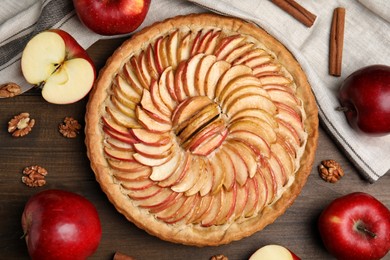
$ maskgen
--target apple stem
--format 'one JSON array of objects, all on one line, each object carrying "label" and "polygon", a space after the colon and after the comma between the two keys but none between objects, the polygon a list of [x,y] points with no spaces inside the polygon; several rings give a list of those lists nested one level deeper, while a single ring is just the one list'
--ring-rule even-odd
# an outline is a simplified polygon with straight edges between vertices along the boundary
[{"label": "apple stem", "polygon": [[363,225],[357,225],[357,227],[356,227],[358,230],[367,234],[373,238],[376,238],[377,235],[373,232],[369,230]]},{"label": "apple stem", "polygon": [[335,110],[338,111],[342,112],[346,112],[350,110],[348,107],[339,106],[338,108],[337,106]]}]

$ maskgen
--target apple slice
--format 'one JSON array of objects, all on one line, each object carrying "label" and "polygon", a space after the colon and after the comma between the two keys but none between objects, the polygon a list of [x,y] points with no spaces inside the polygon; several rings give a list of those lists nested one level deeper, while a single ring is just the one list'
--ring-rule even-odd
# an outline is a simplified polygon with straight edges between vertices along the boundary
[{"label": "apple slice", "polygon": [[158,80],[159,76],[159,75],[156,64],[154,50],[153,51],[153,47],[150,43],[148,47],[147,47],[145,55],[146,59],[146,63],[149,73],[154,80]]},{"label": "apple slice", "polygon": [[277,64],[273,62],[268,62],[252,68],[254,76],[260,78],[260,77],[276,75],[280,74],[281,66],[280,64]]},{"label": "apple slice", "polygon": [[181,41],[179,46],[177,56],[179,64],[180,62],[188,60],[190,57],[192,46],[192,40],[194,37],[193,32],[191,31],[189,31],[186,35],[181,38]]},{"label": "apple slice", "polygon": [[202,96],[198,96],[194,97],[191,97],[182,102],[179,106],[178,105],[173,113],[172,119],[172,123],[173,125],[177,125],[182,123],[188,120],[206,107],[213,103],[208,97]]},{"label": "apple slice", "polygon": [[220,40],[221,32],[221,31],[217,30],[219,31],[214,31],[211,36],[205,44],[205,46],[203,52],[204,53],[207,55],[213,54],[214,53],[217,46]]},{"label": "apple slice", "polygon": [[205,92],[208,97],[213,101],[216,95],[217,94],[215,94],[218,81],[222,76],[231,66],[228,62],[222,60],[220,61],[216,61],[211,67],[206,75],[205,84]]},{"label": "apple slice", "polygon": [[191,212],[193,212],[197,203],[198,199],[199,201],[199,197],[197,194],[196,196],[186,197],[186,199],[185,201],[176,213],[170,218],[165,220],[166,223],[169,224],[173,224],[178,222],[182,220],[191,216]]},{"label": "apple slice", "polygon": [[106,115],[101,117],[102,122],[104,126],[106,126],[110,130],[115,132],[116,133],[132,139],[132,140],[136,141],[130,131],[125,127],[116,123],[110,116],[106,114]]},{"label": "apple slice", "polygon": [[162,181],[166,179],[172,175],[180,165],[183,162],[181,161],[184,157],[184,155],[182,151],[175,153],[172,158],[163,164],[158,166],[153,166],[152,171],[150,178],[154,181]]},{"label": "apple slice", "polygon": [[148,67],[146,53],[147,52],[143,51],[138,55],[138,63],[140,67],[141,70],[141,74],[143,79],[146,83],[148,85],[147,89],[148,89],[152,81],[153,80],[157,80],[153,78],[150,73]]},{"label": "apple slice", "polygon": [[245,185],[246,182],[249,176],[249,171],[247,167],[246,161],[242,158],[242,154],[231,144],[232,143],[226,142],[223,147],[224,151],[226,151],[229,156],[234,164],[235,174],[235,182],[242,186]]},{"label": "apple slice", "polygon": [[273,144],[276,140],[276,133],[274,129],[266,122],[258,118],[254,117],[246,117],[235,121],[228,126],[230,132],[233,133],[237,131],[247,131],[259,136],[265,140],[268,144]]},{"label": "apple slice", "polygon": [[235,60],[243,55],[253,48],[254,44],[255,43],[248,42],[239,46],[234,49],[228,54],[226,56],[224,59],[225,60],[230,63],[231,63]]},{"label": "apple slice", "polygon": [[146,166],[158,166],[163,164],[170,160],[174,155],[175,153],[171,151],[167,154],[160,158],[154,158],[151,156],[146,154],[136,153],[133,154],[133,159],[142,164]]},{"label": "apple slice", "polygon": [[229,82],[239,77],[246,75],[252,75],[252,69],[244,65],[235,65],[237,66],[233,66],[226,71],[219,80],[215,90],[215,96],[218,98],[221,94],[222,91]]},{"label": "apple slice", "polygon": [[140,168],[139,170],[131,172],[128,171],[114,170],[112,174],[115,179],[119,182],[124,181],[135,181],[144,180],[150,177],[151,169],[148,167],[143,167],[145,168]]},{"label": "apple slice", "polygon": [[218,96],[218,100],[223,100],[230,95],[231,92],[242,87],[247,86],[255,86],[262,87],[260,80],[252,75],[243,75],[235,78],[228,82],[220,91],[220,92]]},{"label": "apple slice", "polygon": [[153,80],[150,86],[150,93],[151,99],[154,105],[160,113],[161,112],[165,116],[169,118],[171,117],[171,114],[172,110],[166,105],[161,97],[159,89],[159,84],[155,81]]},{"label": "apple slice", "polygon": [[127,116],[134,119],[136,118],[135,111],[134,112],[135,105],[134,103],[134,106],[130,106],[126,105],[128,103],[125,103],[121,102],[120,98],[119,98],[115,96],[110,96],[110,100],[106,103],[108,107],[114,107],[126,116]]},{"label": "apple slice", "polygon": [[202,30],[201,30],[197,32],[195,37],[194,37],[192,41],[192,45],[190,53],[190,57],[192,57],[196,55],[198,53],[198,49],[200,45],[202,33]]},{"label": "apple slice", "polygon": [[286,149],[280,144],[280,140],[278,139],[279,140],[275,143],[271,145],[271,152],[278,156],[278,158],[281,164],[285,170],[286,174],[288,173],[292,175],[294,174],[295,170],[295,163],[294,159]]},{"label": "apple slice", "polygon": [[171,187],[172,190],[176,192],[180,192],[181,193],[186,192],[192,188],[199,180],[201,176],[201,171],[200,158],[196,156],[193,156],[190,163],[190,166],[184,177],[176,184]]},{"label": "apple slice", "polygon": [[212,194],[215,194],[219,192],[223,185],[225,176],[225,172],[223,171],[221,166],[223,163],[217,155],[218,154],[214,154],[214,156],[210,158],[210,165],[213,173],[214,179],[213,185],[211,190]]},{"label": "apple slice", "polygon": [[125,161],[109,158],[108,157],[107,161],[111,168],[112,168],[115,170],[126,173],[132,173],[137,174],[137,172],[142,172],[151,168],[134,161]]},{"label": "apple slice", "polygon": [[149,84],[148,79],[149,78],[145,77],[142,66],[136,57],[137,56],[132,56],[129,60],[129,62],[128,63],[138,80],[142,87],[142,88],[147,89],[149,89]]},{"label": "apple slice", "polygon": [[295,131],[299,138],[299,140],[304,140],[306,135],[305,130],[304,132],[304,127],[301,116],[297,111],[286,105],[281,103],[275,103],[278,108],[279,112],[277,116],[278,119],[285,122],[292,127]]},{"label": "apple slice", "polygon": [[261,260],[267,259],[288,260],[300,260],[300,258],[283,246],[277,245],[271,244],[273,245],[269,245],[262,247],[255,252],[249,259],[250,260]]},{"label": "apple slice", "polygon": [[235,59],[232,63],[232,65],[235,65],[242,64],[247,61],[253,58],[262,56],[267,55],[268,55],[266,51],[262,49],[258,48],[255,48],[245,53],[239,57]]},{"label": "apple slice", "polygon": [[[155,210],[155,209],[151,212],[157,213],[156,215],[157,219],[161,220],[165,222],[165,221],[174,217],[183,205],[187,199],[188,198],[184,196],[180,196],[174,200],[174,203],[168,203],[171,204],[167,207],[165,207],[161,210]],[[162,207],[157,207],[160,208]]]},{"label": "apple slice", "polygon": [[235,121],[240,120],[246,117],[254,117],[262,120],[266,122],[274,128],[278,128],[278,123],[276,119],[271,114],[264,110],[256,109],[248,108],[250,109],[245,109],[236,113],[231,119],[230,117],[230,122],[234,122]]},{"label": "apple slice", "polygon": [[262,95],[247,93],[239,97],[238,97],[229,104],[224,112],[229,116],[227,117],[232,117],[238,112],[247,109],[251,108],[256,109],[261,109],[266,111],[273,115],[277,114],[277,108],[275,104],[268,98]]},{"label": "apple slice", "polygon": [[195,79],[196,71],[199,65],[200,61],[205,55],[206,54],[200,53],[193,56],[187,61],[185,69],[183,74],[184,86],[184,90],[187,96],[190,97],[198,95],[196,91],[195,83]]},{"label": "apple slice", "polygon": [[222,225],[226,223],[233,215],[235,211],[236,204],[237,198],[237,184],[235,183],[230,191],[223,191],[224,193],[224,199],[223,204],[219,213],[215,221],[215,225]]},{"label": "apple slice", "polygon": [[199,64],[195,72],[195,88],[197,93],[201,96],[206,96],[205,77],[206,76],[212,65],[216,62],[216,57],[213,55],[204,55],[199,62]]},{"label": "apple slice", "polygon": [[212,203],[214,198],[211,194],[206,194],[208,195],[203,196],[199,199],[191,217],[187,220],[187,223],[198,223],[202,220],[204,215],[205,215],[210,211]]},{"label": "apple slice", "polygon": [[180,139],[182,143],[186,142],[194,133],[202,129],[202,127],[206,125],[207,123],[211,122],[211,120],[217,117],[220,113],[218,105],[216,103],[212,103],[207,106],[204,107],[204,108],[191,118],[179,124],[175,130],[176,133]]},{"label": "apple slice", "polygon": [[[142,107],[138,106],[136,108],[136,114],[139,124],[142,124],[143,127],[152,132],[157,133],[165,133],[171,130],[171,124],[167,123],[162,123],[156,120],[156,118],[152,116],[141,108]],[[132,128],[141,128],[139,127],[129,127]]]},{"label": "apple slice", "polygon": [[149,179],[143,179],[141,180],[125,180],[127,181],[122,180],[120,183],[120,185],[123,189],[128,190],[136,191],[141,190],[147,189],[156,184]]},{"label": "apple slice", "polygon": [[200,196],[204,197],[205,196],[211,192],[214,182],[214,172],[212,167],[211,164],[208,159],[206,159],[203,157],[202,157],[205,163],[205,167],[204,171],[205,181],[199,191]]},{"label": "apple slice", "polygon": [[188,196],[192,196],[198,193],[202,196],[202,193],[200,192],[205,185],[207,185],[210,187],[210,188],[206,187],[206,189],[210,190],[211,189],[211,185],[208,185],[213,183],[207,183],[211,180],[210,179],[207,175],[208,175],[207,168],[207,162],[205,161],[205,157],[198,157],[199,159],[198,167],[199,175],[200,175],[197,181],[192,187],[185,192],[185,195]]},{"label": "apple slice", "polygon": [[221,149],[217,152],[216,156],[219,157],[219,162],[223,162],[220,166],[224,172],[223,186],[226,191],[230,191],[232,189],[236,182],[236,162],[231,158],[229,153],[225,147],[223,148],[225,149]]},{"label": "apple slice", "polygon": [[241,142],[252,149],[255,153],[262,157],[269,158],[270,156],[270,152],[271,152],[269,143],[262,137],[258,134],[245,130],[239,130],[233,132],[229,134],[229,140],[232,140]]},{"label": "apple slice", "polygon": [[28,42],[23,51],[21,61],[21,67],[24,78],[31,84],[42,86],[42,95],[45,100],[51,103],[58,104],[67,104],[76,102],[86,96],[91,89],[95,81],[96,73],[94,64],[86,52],[71,35],[64,31],[59,29],[44,31],[36,35]]},{"label": "apple slice", "polygon": [[126,115],[115,107],[116,106],[107,106],[106,109],[107,114],[118,124],[123,126],[127,128],[141,128],[141,126],[138,122],[138,121],[133,118]]},{"label": "apple slice", "polygon": [[242,62],[242,64],[247,66],[253,69],[257,67],[270,62],[273,61],[273,57],[268,54],[264,54],[262,55],[256,56],[252,58],[245,60],[247,61]]},{"label": "apple slice", "polygon": [[190,137],[187,141],[182,144],[182,147],[186,149],[193,150],[198,146],[205,142],[205,140],[213,135],[214,135],[223,131],[226,127],[225,122],[222,118],[219,118],[215,120],[205,126],[198,132],[192,137]]},{"label": "apple slice", "polygon": [[180,62],[175,72],[174,77],[174,90],[175,96],[177,101],[181,102],[187,98],[188,97],[184,88],[184,76],[187,64],[187,61],[184,61]]},{"label": "apple slice", "polygon": [[138,94],[141,95],[144,87],[142,85],[130,63],[130,61],[127,61],[123,67],[123,74],[125,79]]},{"label": "apple slice", "polygon": [[117,88],[123,97],[124,97],[130,101],[137,103],[140,101],[141,95],[136,91],[133,88],[123,77],[118,74],[115,77],[113,86],[115,86],[112,88]]},{"label": "apple slice", "polygon": [[142,143],[136,143],[133,145],[136,152],[141,154],[146,157],[159,159],[157,158],[164,158],[168,156],[169,156],[169,154],[173,152],[173,144],[170,142],[166,144],[158,146],[152,146]]},{"label": "apple slice", "polygon": [[263,86],[272,85],[294,85],[290,83],[292,83],[292,80],[282,75],[266,75],[268,76],[263,76],[259,77],[259,79],[261,82]]},{"label": "apple slice", "polygon": [[[172,190],[168,189],[162,189],[161,192],[160,192],[154,196],[148,198],[143,200],[138,201],[139,203],[139,207],[151,210],[155,208],[159,207],[164,204],[171,200],[173,197],[174,193]],[[153,182],[152,182],[153,184],[155,183]]]},{"label": "apple slice", "polygon": [[103,130],[106,135],[109,136],[109,137],[124,143],[127,144],[131,145],[138,141],[133,138],[133,137],[127,135],[123,135],[117,132],[106,126],[103,126]]},{"label": "apple slice", "polygon": [[249,178],[253,178],[257,171],[258,164],[257,159],[258,156],[248,145],[243,142],[232,139],[227,139],[227,144],[228,144],[234,149],[236,153],[240,155],[241,158],[244,162],[246,166],[247,172],[249,176]]},{"label": "apple slice", "polygon": [[248,187],[247,185],[241,186],[238,185],[237,188],[236,203],[234,211],[234,218],[237,219],[243,216],[243,213],[247,203],[248,203]]},{"label": "apple slice", "polygon": [[247,180],[248,192],[248,198],[247,203],[244,209],[243,214],[246,217],[251,217],[256,211],[258,203],[260,196],[259,188],[257,183],[257,179],[253,178]]},{"label": "apple slice", "polygon": [[157,58],[155,58],[157,65],[158,70],[161,71],[162,71],[170,65],[168,59],[168,51],[167,46],[168,40],[168,36],[164,36],[166,37],[160,38],[158,39],[155,44],[155,53],[157,56]]},{"label": "apple slice", "polygon": [[124,161],[130,161],[128,162],[134,161],[134,156],[133,158],[134,153],[135,152],[130,150],[128,151],[124,150],[116,149],[112,147],[105,146],[104,149],[104,153],[109,157],[117,160]]},{"label": "apple slice", "polygon": [[154,196],[158,196],[159,193],[162,192],[162,188],[156,185],[153,185],[144,189],[138,190],[129,190],[127,193],[127,194],[131,199],[136,200],[142,200],[150,198]]},{"label": "apple slice", "polygon": [[186,173],[189,169],[191,163],[192,157],[191,153],[185,152],[183,157],[181,159],[179,165],[175,170],[173,174],[172,174],[167,178],[159,182],[160,187],[170,187],[178,183],[182,180]]},{"label": "apple slice", "polygon": [[172,69],[172,67],[167,67],[162,73],[158,82],[158,88],[161,99],[171,112],[174,110],[177,104],[176,103],[177,98],[175,93],[174,86],[174,75]]},{"label": "apple slice", "polygon": [[[151,93],[146,89],[144,89],[141,99],[140,104],[144,110],[145,111],[150,112],[147,114],[149,114],[157,121],[166,124],[171,124],[170,119],[170,117],[166,114],[162,113],[159,109],[155,104],[152,99]],[[166,113],[170,114],[169,112]]]},{"label": "apple slice", "polygon": [[192,153],[196,155],[200,155],[207,156],[209,155],[220,146],[226,138],[228,134],[228,129],[224,129],[223,131],[212,136],[206,139],[205,139],[204,143],[192,149],[191,150]]},{"label": "apple slice", "polygon": [[205,53],[206,48],[209,43],[209,42],[213,35],[213,30],[208,30],[208,31],[204,33],[200,40],[195,54],[201,53]]},{"label": "apple slice", "polygon": [[223,110],[227,110],[227,107],[230,107],[232,102],[234,102],[238,98],[249,95],[249,94],[262,96],[268,98],[269,98],[268,92],[265,90],[257,86],[251,86],[253,85],[249,86],[244,86],[235,90],[230,92],[227,96],[227,97],[221,100],[220,101],[222,109]]},{"label": "apple slice", "polygon": [[231,35],[233,36],[228,36],[222,39],[219,44],[215,51],[215,56],[216,56],[218,60],[223,60],[228,54],[239,46],[245,39],[243,36],[239,35]]},{"label": "apple slice", "polygon": [[164,134],[152,132],[146,129],[130,129],[129,131],[136,140],[144,144],[146,144],[152,146],[159,146],[168,144],[171,140],[169,133],[162,133]]},{"label": "apple slice", "polygon": [[210,206],[211,206],[207,213],[204,214],[204,216],[202,216],[201,225],[205,227],[209,227],[213,225],[217,219],[219,213],[220,213],[224,203],[224,192],[222,188],[219,192],[214,195],[214,198]]},{"label": "apple slice", "polygon": [[178,63],[178,59],[177,55],[179,44],[179,32],[176,30],[167,37],[169,37],[167,41],[167,49],[168,63],[174,69],[176,68]]},{"label": "apple slice", "polygon": [[285,186],[288,180],[286,172],[284,167],[276,155],[271,152],[271,155],[269,159],[268,157],[268,161],[270,169],[273,173],[275,177],[276,185],[277,183],[278,190]]}]

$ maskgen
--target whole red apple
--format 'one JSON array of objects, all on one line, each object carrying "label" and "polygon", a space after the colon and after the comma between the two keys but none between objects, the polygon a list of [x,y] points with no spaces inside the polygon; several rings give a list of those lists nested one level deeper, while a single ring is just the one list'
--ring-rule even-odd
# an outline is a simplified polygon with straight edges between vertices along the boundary
[{"label": "whole red apple", "polygon": [[346,78],[339,89],[339,99],[341,106],[338,110],[344,111],[349,123],[353,128],[368,134],[379,135],[390,134],[390,66],[382,65],[372,65],[356,71]]},{"label": "whole red apple", "polygon": [[100,220],[95,206],[88,200],[80,195],[71,192],[60,190],[46,190],[32,196],[26,203],[22,217],[22,224],[29,253],[32,259],[37,259],[41,260],[50,259],[63,260],[67,259],[71,260],[84,259],[93,254],[96,250],[100,242],[102,232]]},{"label": "whole red apple", "polygon": [[374,197],[366,193],[360,192],[355,192],[336,199],[327,206],[322,213],[319,218],[318,224],[321,237],[325,246],[330,253],[340,260],[369,260],[380,259],[385,256],[390,249],[390,212],[388,208]]},{"label": "whole red apple", "polygon": [[102,35],[113,35],[124,34],[132,32],[139,27],[144,20],[148,11],[151,0],[72,0],[77,14],[83,24],[91,30]]}]

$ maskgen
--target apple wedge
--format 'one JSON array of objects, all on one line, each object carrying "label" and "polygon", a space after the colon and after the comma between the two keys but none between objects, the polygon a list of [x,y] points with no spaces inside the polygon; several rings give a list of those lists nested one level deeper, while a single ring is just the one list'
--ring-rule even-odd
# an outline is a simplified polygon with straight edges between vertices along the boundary
[{"label": "apple wedge", "polygon": [[172,123],[173,125],[177,125],[182,123],[186,121],[192,117],[205,107],[213,103],[208,97],[202,96],[199,96],[195,97],[191,97],[187,99],[178,105],[173,113],[172,119]]},{"label": "apple wedge", "polygon": [[216,61],[211,67],[206,75],[205,84],[205,92],[208,97],[213,101],[216,95],[216,90],[217,84],[219,80],[222,76],[231,66],[228,62],[222,60],[220,61]]},{"label": "apple wedge", "polygon": [[96,77],[95,65],[86,52],[71,35],[64,31],[59,29],[52,30],[44,31],[36,35],[28,42],[23,51],[21,61],[21,67],[23,75],[27,82],[42,87],[42,95],[45,100],[51,103],[58,104],[67,104],[77,102],[88,94],[92,87]]},{"label": "apple wedge", "polygon": [[235,65],[237,66],[233,66],[226,71],[221,77],[218,82],[215,91],[215,96],[218,98],[221,94],[222,91],[229,82],[239,77],[246,75],[252,75],[252,69],[244,65]]},{"label": "apple wedge", "polygon": [[253,48],[255,49],[250,50],[234,60],[232,63],[232,65],[236,65],[245,63],[247,61],[252,59],[253,58],[262,56],[267,55],[268,55],[266,51],[262,49],[258,48]]},{"label": "apple wedge", "polygon": [[226,56],[240,45],[246,39],[242,36],[237,34],[237,35],[228,36],[222,39],[219,44],[215,51],[215,55],[219,61],[225,59]]},{"label": "apple wedge", "polygon": [[266,111],[273,115],[277,114],[277,108],[273,101],[266,97],[262,95],[247,93],[231,101],[229,105],[224,111],[228,116],[229,117],[233,117],[236,113],[249,108],[265,110]]},{"label": "apple wedge", "polygon": [[134,138],[138,141],[144,144],[146,144],[152,146],[159,146],[168,144],[171,140],[169,133],[163,133],[163,134],[152,132],[148,130],[144,129],[140,128],[142,129],[130,129],[129,131]]},{"label": "apple wedge", "polygon": [[269,245],[259,248],[254,254],[253,253],[249,259],[250,260],[262,260],[266,259],[270,260],[274,259],[275,260],[300,260],[300,258],[283,246],[277,245],[271,244],[273,245]]},{"label": "apple wedge", "polygon": [[255,43],[248,42],[238,46],[225,56],[224,60],[230,63],[231,63],[235,60],[243,55],[253,48],[254,44]]},{"label": "apple wedge", "polygon": [[249,85],[251,86],[244,86],[235,90],[230,92],[226,97],[226,98],[220,100],[221,106],[223,111],[227,110],[227,107],[230,107],[232,102],[233,102],[239,98],[242,97],[249,95],[249,94],[262,96],[268,98],[269,98],[268,92],[265,90],[257,86]]},{"label": "apple wedge", "polygon": [[144,111],[149,112],[147,113],[157,121],[166,124],[171,124],[170,117],[166,114],[160,111],[160,110],[153,101],[150,91],[144,88],[141,99],[139,104],[141,105]]},{"label": "apple wedge", "polygon": [[163,164],[158,166],[154,166],[152,169],[152,174],[151,172],[150,178],[154,181],[162,181],[166,179],[172,175],[180,165],[183,162],[181,161],[184,157],[184,155],[182,151],[175,153],[170,159]]},{"label": "apple wedge", "polygon": [[[137,106],[135,111],[139,124],[140,124],[145,128],[152,132],[159,133],[165,133],[171,130],[171,124],[169,123],[164,123],[157,121],[155,117],[144,110],[139,106]],[[132,128],[141,128],[139,127],[129,127]]]},{"label": "apple wedge", "polygon": [[205,139],[204,143],[192,149],[191,150],[192,153],[196,155],[200,155],[207,156],[209,155],[221,145],[226,138],[228,134],[228,129],[225,129],[221,132],[216,134],[209,137],[210,138]]},{"label": "apple wedge", "polygon": [[214,53],[216,48],[218,45],[220,39],[221,33],[221,32],[219,29],[218,31],[214,31],[212,35],[208,41],[205,47],[204,52],[207,55],[212,54]]},{"label": "apple wedge", "polygon": [[199,180],[201,176],[202,172],[201,171],[202,169],[200,165],[200,158],[194,155],[191,159],[190,166],[184,177],[176,184],[171,187],[173,191],[181,193],[186,192],[192,188]]},{"label": "apple wedge", "polygon": [[189,31],[188,33],[181,38],[181,41],[178,48],[177,53],[178,62],[180,63],[180,62],[188,60],[190,58],[192,46],[192,40],[194,37],[193,32]]},{"label": "apple wedge", "polygon": [[114,88],[117,88],[122,96],[132,102],[137,103],[140,101],[141,97],[141,95],[136,91],[134,89],[123,77],[118,74],[115,78],[114,81]]},{"label": "apple wedge", "polygon": [[262,87],[260,80],[252,75],[243,75],[232,79],[232,80],[227,83],[226,84],[221,90],[219,90],[218,100],[223,100],[230,95],[230,93],[245,86],[253,86]]},{"label": "apple wedge", "polygon": [[274,128],[278,128],[278,123],[276,119],[271,114],[264,110],[259,109],[255,109],[249,108],[250,109],[245,109],[236,113],[231,119],[230,117],[230,122],[234,122],[235,121],[240,120],[246,117],[254,117],[262,120],[266,122]]},{"label": "apple wedge", "polygon": [[205,96],[206,94],[205,80],[205,76],[210,69],[212,65],[216,62],[216,57],[213,55],[204,55],[199,62],[199,64],[195,72],[195,88],[197,93],[201,96]]},{"label": "apple wedge", "polygon": [[195,86],[195,79],[196,71],[199,65],[200,61],[200,60],[206,55],[201,53],[193,56],[187,61],[185,69],[183,74],[184,86],[184,90],[186,94],[188,97],[197,96],[198,94],[196,90],[197,90]]},{"label": "apple wedge", "polygon": [[178,31],[174,31],[174,32],[170,34],[168,39],[167,42],[167,49],[168,63],[174,69],[176,68],[178,63],[178,59],[177,54],[180,41],[179,37],[179,33]]},{"label": "apple wedge", "polygon": [[171,112],[176,108],[176,101],[177,99],[174,88],[174,76],[173,72],[172,67],[167,67],[162,73],[158,82],[158,88],[160,96],[163,102],[166,106]]},{"label": "apple wedge", "polygon": [[140,168],[139,170],[131,172],[125,171],[116,170],[114,169],[112,174],[115,179],[119,182],[124,181],[135,181],[144,180],[148,178],[149,178],[151,170],[148,166],[148,168],[144,167],[146,168]]},{"label": "apple wedge", "polygon": [[185,152],[181,159],[179,163],[179,166],[175,168],[175,171],[167,178],[159,182],[160,187],[170,187],[180,182],[186,174],[190,167],[192,159],[192,155],[188,152]]},{"label": "apple wedge", "polygon": [[213,202],[213,198],[215,198],[210,194],[206,194],[208,195],[203,196],[199,199],[195,209],[194,210],[192,215],[187,221],[187,223],[199,223],[203,218],[203,216],[207,214],[211,208],[211,206]]}]

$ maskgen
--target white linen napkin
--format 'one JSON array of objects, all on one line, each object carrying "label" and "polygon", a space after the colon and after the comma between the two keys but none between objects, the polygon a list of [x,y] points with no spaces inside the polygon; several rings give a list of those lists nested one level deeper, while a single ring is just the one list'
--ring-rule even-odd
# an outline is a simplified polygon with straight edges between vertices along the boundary
[{"label": "white linen napkin", "polygon": [[[139,29],[166,18],[182,14],[205,12],[201,6],[213,11],[238,17],[255,22],[277,38],[296,56],[307,74],[318,102],[320,117],[323,124],[339,145],[368,181],[373,182],[390,171],[390,136],[375,138],[360,135],[350,129],[342,113],[338,113],[333,110],[338,104],[335,96],[338,86],[345,77],[358,68],[367,65],[378,63],[390,65],[390,25],[389,19],[390,13],[389,0],[337,0],[297,1],[317,15],[316,22],[311,28],[307,28],[273,4],[268,0],[216,0],[212,1],[200,0],[152,0],[148,14],[144,22]],[[24,91],[31,87],[22,77],[20,67],[21,52],[29,39],[38,32],[50,28],[60,28],[67,31],[86,49],[99,39],[106,38],[92,32],[83,26],[78,19],[71,0],[25,0],[21,1],[7,0],[1,0],[0,6],[0,83],[13,82],[19,84]],[[343,6],[347,8],[343,64],[343,75],[339,78],[328,76],[328,48],[330,25],[333,8]]]},{"label": "white linen napkin", "polygon": [[[317,15],[317,19],[311,29],[306,27],[268,0],[216,0],[212,1],[204,0],[188,0],[201,6],[220,13],[239,17],[256,23],[278,39],[291,51],[300,63],[307,74],[318,103],[321,122],[330,134],[366,179],[372,183],[385,174],[390,172],[390,135],[383,137],[370,137],[359,134],[350,128],[346,121],[344,114],[334,110],[339,104],[336,97],[337,91],[342,81],[351,73],[361,67],[374,64],[383,64],[390,65],[390,0],[337,0],[332,1],[324,0],[310,1],[296,0],[303,6],[311,12]],[[328,59],[330,27],[333,11],[337,7],[346,7],[346,16],[342,74],[340,78],[329,76],[328,71]]]}]

